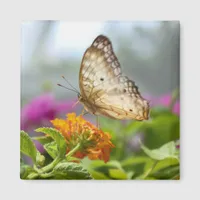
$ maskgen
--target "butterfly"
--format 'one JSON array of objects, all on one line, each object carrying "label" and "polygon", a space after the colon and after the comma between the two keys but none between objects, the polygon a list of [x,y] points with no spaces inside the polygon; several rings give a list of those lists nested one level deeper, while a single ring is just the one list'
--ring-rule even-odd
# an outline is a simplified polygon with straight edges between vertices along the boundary
[{"label": "butterfly", "polygon": [[89,48],[85,52],[82,59],[79,75],[79,82],[80,92],[78,96],[79,102],[83,104],[84,108],[86,111],[95,115],[100,115],[115,119],[119,119],[128,120],[132,119],[139,120],[147,120],[149,115],[149,102],[142,97],[135,83],[126,76],[122,74],[120,64],[113,50],[111,42],[107,37],[103,35],[99,35],[93,42]]}]

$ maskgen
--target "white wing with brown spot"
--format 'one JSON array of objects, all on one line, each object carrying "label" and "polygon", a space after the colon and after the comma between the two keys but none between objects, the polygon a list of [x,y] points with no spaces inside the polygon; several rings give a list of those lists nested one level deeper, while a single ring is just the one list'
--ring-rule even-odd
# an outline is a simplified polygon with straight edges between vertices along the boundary
[{"label": "white wing with brown spot", "polygon": [[121,68],[118,60],[113,51],[111,43],[107,37],[101,35],[96,38],[92,44],[86,51],[83,57],[79,77],[79,82],[82,98],[82,102],[87,110],[88,110],[94,114],[99,114],[113,118],[118,119],[133,119],[142,120],[148,118],[149,106],[147,101],[142,98],[138,90],[133,81],[132,81],[127,77],[122,75]]}]

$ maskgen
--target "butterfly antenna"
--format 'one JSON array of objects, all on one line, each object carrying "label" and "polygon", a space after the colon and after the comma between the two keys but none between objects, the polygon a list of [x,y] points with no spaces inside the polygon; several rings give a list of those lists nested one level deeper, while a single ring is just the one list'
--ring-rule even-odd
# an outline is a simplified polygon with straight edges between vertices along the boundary
[{"label": "butterfly antenna", "polygon": [[63,75],[62,77],[74,90],[79,93],[79,91],[71,84],[70,83]]},{"label": "butterfly antenna", "polygon": [[68,88],[60,84],[56,84],[59,86],[69,90],[75,92],[79,94],[79,92],[70,88]]}]

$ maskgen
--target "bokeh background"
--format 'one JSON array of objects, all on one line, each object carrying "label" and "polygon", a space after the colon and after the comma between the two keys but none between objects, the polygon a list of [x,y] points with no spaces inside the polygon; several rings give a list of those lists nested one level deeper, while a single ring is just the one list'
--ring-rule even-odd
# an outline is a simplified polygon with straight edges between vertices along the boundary
[{"label": "bokeh background", "polygon": [[22,40],[21,47],[21,89],[22,105],[34,97],[41,94],[46,90],[51,90],[54,95],[59,99],[74,98],[74,93],[58,88],[56,84],[62,81],[60,76],[65,75],[68,80],[78,89],[78,76],[81,60],[85,50],[89,47],[98,34],[103,34],[109,37],[113,45],[116,54],[119,60],[124,73],[129,75],[138,85],[142,93],[157,95],[169,93],[179,85],[179,52],[180,44],[179,23],[175,21],[169,22],[91,22],[80,22],[40,21],[22,22],[21,33]]},{"label": "bokeh background", "polygon": [[[77,100],[77,94],[73,92],[57,86],[57,82],[67,86],[67,84],[61,77],[63,74],[73,86],[79,90],[79,71],[82,58],[85,51],[92,43],[95,38],[100,34],[107,36],[111,41],[115,52],[121,65],[123,73],[129,76],[130,79],[134,80],[142,95],[151,101],[151,107],[163,107],[170,108],[172,113],[178,117],[180,113],[180,107],[178,89],[179,91],[180,44],[180,24],[176,21],[137,21],[133,22],[129,21],[87,22],[45,21],[24,21],[21,27],[21,129],[27,131],[31,136],[35,136],[34,129],[41,126],[51,126],[50,120],[56,117],[64,117],[67,112],[75,112],[79,115],[83,107],[80,104],[72,108],[73,103]],[[136,155],[140,155],[139,146],[136,139],[138,138],[149,141],[152,135],[145,137],[145,132],[140,132],[130,129],[126,129],[128,133],[126,138],[122,133],[117,135],[116,130],[111,127],[128,126],[130,122],[123,122],[101,118],[102,128],[108,128],[112,135],[118,149],[113,152],[110,159],[117,160],[123,160],[131,156],[134,151]],[[179,130],[175,138],[172,133],[175,129],[169,128],[169,133],[165,134],[165,139],[158,137],[161,132],[153,134],[155,143],[151,142],[147,142],[147,146],[153,148],[158,147],[168,141],[179,138]],[[88,115],[85,117],[94,122],[94,116]],[[167,120],[161,125],[164,131],[167,126]],[[38,142],[37,147],[40,151],[44,151]],[[174,93],[176,97],[174,102],[172,102]]]}]

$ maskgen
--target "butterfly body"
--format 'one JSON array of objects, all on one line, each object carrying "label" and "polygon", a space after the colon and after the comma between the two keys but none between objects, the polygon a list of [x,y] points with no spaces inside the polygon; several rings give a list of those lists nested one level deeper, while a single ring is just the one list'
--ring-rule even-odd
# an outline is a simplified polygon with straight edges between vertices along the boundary
[{"label": "butterfly body", "polygon": [[132,119],[141,120],[148,119],[149,111],[149,105],[148,101],[141,96],[135,83],[126,76],[122,75],[121,68],[117,58],[114,53],[110,40],[106,36],[101,35],[96,38],[92,44],[86,51],[84,55],[82,60],[81,67],[79,75],[79,83],[80,91],[79,100],[84,106],[85,110],[95,115],[101,115],[116,119]]}]

